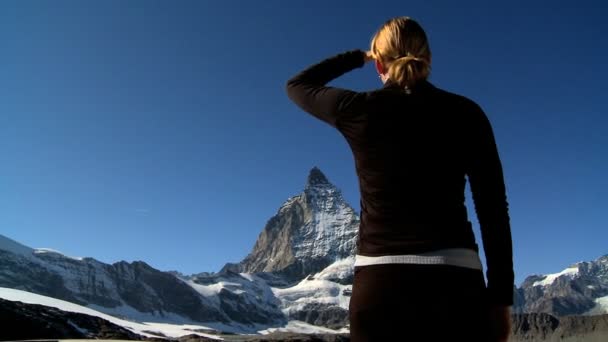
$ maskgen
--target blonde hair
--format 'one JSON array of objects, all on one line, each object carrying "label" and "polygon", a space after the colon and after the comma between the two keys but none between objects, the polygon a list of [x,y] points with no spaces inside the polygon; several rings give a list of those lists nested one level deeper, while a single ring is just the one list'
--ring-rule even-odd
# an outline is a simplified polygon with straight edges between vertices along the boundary
[{"label": "blonde hair", "polygon": [[414,20],[409,17],[396,17],[385,22],[376,33],[371,42],[371,52],[374,59],[379,61],[387,70],[388,78],[404,88],[410,88],[421,80],[427,79],[431,70],[430,62],[431,54],[426,34],[420,25]]}]

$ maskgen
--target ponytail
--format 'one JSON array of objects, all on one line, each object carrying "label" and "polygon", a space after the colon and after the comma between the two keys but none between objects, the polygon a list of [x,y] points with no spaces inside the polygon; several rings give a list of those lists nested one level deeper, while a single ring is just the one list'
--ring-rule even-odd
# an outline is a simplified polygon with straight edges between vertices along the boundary
[{"label": "ponytail", "polygon": [[397,58],[388,65],[388,73],[389,79],[393,80],[396,83],[405,88],[410,88],[420,81],[427,79],[430,73],[430,64],[424,59],[410,55]]}]

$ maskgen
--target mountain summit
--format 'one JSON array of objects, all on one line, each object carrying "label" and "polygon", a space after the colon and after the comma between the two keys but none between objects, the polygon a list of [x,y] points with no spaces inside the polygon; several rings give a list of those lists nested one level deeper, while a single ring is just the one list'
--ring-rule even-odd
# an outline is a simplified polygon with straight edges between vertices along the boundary
[{"label": "mountain summit", "polygon": [[311,169],[307,179],[306,188],[310,188],[318,186],[330,186],[332,185],[328,180],[321,170],[316,166]]},{"label": "mountain summit", "polygon": [[322,270],[330,264],[355,254],[359,222],[359,218],[354,209],[347,204],[339,191],[327,178],[318,167],[313,167],[308,176],[304,191],[298,195],[292,197],[282,204],[277,213],[269,220],[258,238],[252,251],[244,260],[237,264],[227,264],[222,271],[244,272],[249,273],[269,272],[280,276],[289,282],[298,280]]}]

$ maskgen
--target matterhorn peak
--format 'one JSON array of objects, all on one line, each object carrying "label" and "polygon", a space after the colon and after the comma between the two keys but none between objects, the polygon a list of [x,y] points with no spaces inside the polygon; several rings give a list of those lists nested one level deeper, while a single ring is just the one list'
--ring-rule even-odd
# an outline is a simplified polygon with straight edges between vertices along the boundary
[{"label": "matterhorn peak", "polygon": [[314,166],[310,171],[310,172],[308,176],[306,184],[306,188],[316,187],[323,186],[332,186],[332,185],[328,180],[327,178],[320,169],[316,166]]},{"label": "matterhorn peak", "polygon": [[320,169],[315,166],[310,170],[304,191],[296,196],[291,197],[281,206],[276,215],[269,219],[259,236],[251,253],[240,263],[226,265],[223,270],[231,270],[248,273],[269,272],[284,276],[283,280],[293,281],[300,280],[310,274],[315,274],[331,264],[355,254],[359,223],[359,218],[354,209],[347,204],[338,188],[330,182]]}]

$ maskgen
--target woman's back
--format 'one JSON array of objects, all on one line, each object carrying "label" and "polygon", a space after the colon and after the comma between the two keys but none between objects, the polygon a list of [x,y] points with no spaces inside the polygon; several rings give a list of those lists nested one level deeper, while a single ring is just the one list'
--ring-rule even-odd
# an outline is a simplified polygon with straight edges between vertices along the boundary
[{"label": "woman's back", "polygon": [[[487,118],[479,106],[467,98],[438,88],[427,81],[420,82],[407,93],[392,81],[387,82],[383,88],[368,92],[336,91],[332,94],[310,97],[310,84],[315,84],[314,73],[306,71],[289,80],[287,92],[293,100],[319,118],[335,126],[347,140],[354,156],[361,195],[361,223],[359,241],[359,254],[372,256],[380,255],[421,253],[446,248],[477,248],[465,205],[465,176],[481,158],[479,144],[494,143],[491,128],[485,124]],[[482,162],[489,165],[479,180],[485,183],[488,191],[504,189],[501,170],[491,157]],[[308,71],[322,65],[357,56],[353,51],[311,67]],[[328,117],[327,107],[344,100],[341,111]],[[491,217],[497,220],[509,219],[504,217]]]},{"label": "woman's back", "polygon": [[428,82],[424,82],[407,94],[389,84],[383,89],[366,94],[362,112],[340,122],[337,127],[347,139],[355,160],[360,186],[362,219],[360,253],[365,255],[410,254],[451,247],[476,248],[464,202],[464,194],[467,152],[469,152],[466,130],[470,128],[472,106],[465,99],[438,89]]}]

